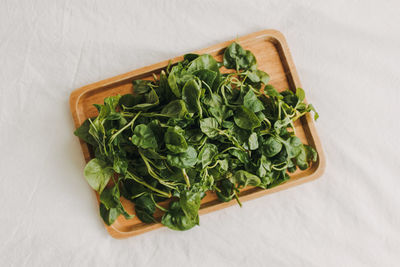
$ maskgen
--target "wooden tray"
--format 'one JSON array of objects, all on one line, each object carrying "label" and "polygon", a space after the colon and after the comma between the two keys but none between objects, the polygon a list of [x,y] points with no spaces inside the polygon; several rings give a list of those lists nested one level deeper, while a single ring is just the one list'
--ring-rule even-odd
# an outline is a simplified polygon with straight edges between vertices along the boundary
[{"label": "wooden tray", "polygon": [[[288,88],[292,90],[301,86],[288,46],[284,37],[280,32],[273,30],[264,30],[237,39],[228,41],[194,52],[200,54],[208,53],[214,56],[217,60],[221,61],[224,49],[233,41],[240,43],[244,48],[252,51],[256,57],[259,69],[268,73],[271,78],[270,84],[281,91]],[[168,65],[169,59],[156,64],[142,68],[79,88],[71,93],[70,100],[70,107],[75,124],[78,128],[86,119],[98,115],[93,103],[102,104],[105,97],[118,94],[124,94],[132,92],[131,80],[151,78],[153,73],[157,74]],[[305,171],[296,171],[287,182],[271,189],[265,190],[253,187],[249,187],[242,190],[240,196],[241,202],[275,192],[313,180],[321,176],[325,167],[325,159],[311,114],[307,115],[295,122],[296,134],[302,141],[314,147],[318,153],[318,161]],[[120,215],[114,224],[106,227],[111,236],[115,238],[124,238],[142,233],[162,227],[162,223],[147,224],[143,223],[136,217],[130,220],[126,220]],[[220,203],[214,193],[209,192],[202,202],[199,213],[203,214],[236,204],[236,201]],[[80,140],[82,150],[87,163],[91,157],[87,144]],[[123,204],[129,213],[134,213],[134,206],[132,202],[122,199]],[[173,63],[183,60],[183,56],[172,59]],[[156,220],[161,218],[161,214],[158,210],[155,215]]]}]

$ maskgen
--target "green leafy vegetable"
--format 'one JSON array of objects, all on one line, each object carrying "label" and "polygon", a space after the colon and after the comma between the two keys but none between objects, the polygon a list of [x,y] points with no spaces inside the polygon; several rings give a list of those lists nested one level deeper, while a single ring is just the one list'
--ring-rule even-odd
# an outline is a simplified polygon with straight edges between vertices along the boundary
[{"label": "green leafy vegetable", "polygon": [[155,149],[157,148],[157,142],[154,134],[150,127],[144,124],[140,124],[135,127],[131,140],[133,144],[141,148],[146,149],[152,148]]},{"label": "green leafy vegetable", "polygon": [[84,174],[87,181],[92,188],[98,192],[101,193],[105,187],[108,183],[110,179],[113,174],[113,170],[111,167],[107,166],[107,163],[103,161],[96,158],[89,161],[84,170]]},{"label": "green leafy vegetable", "polygon": [[[134,80],[132,84],[133,90],[130,94],[109,96],[104,100],[104,104],[95,104],[98,115],[85,121],[74,133],[88,144],[95,158],[87,163],[84,174],[90,186],[100,194],[100,215],[107,225],[112,225],[122,214],[127,220],[133,217],[122,207],[121,196],[134,203],[136,216],[144,223],[156,223],[155,213],[162,212],[161,223],[174,230],[187,230],[199,224],[199,211],[202,199],[208,191],[214,191],[220,200],[225,202],[236,199],[240,205],[239,193],[245,186],[254,186],[266,189],[276,186],[290,179],[289,173],[309,168],[318,156],[314,148],[301,142],[295,134],[294,122],[309,112],[314,112],[314,119],[319,117],[313,106],[305,103],[305,93],[303,89],[278,91],[268,83],[271,76],[257,68],[257,61],[251,51],[243,49],[238,43],[233,43],[224,50],[222,63],[217,61],[210,55],[187,54],[182,61],[161,71],[159,76],[154,75],[154,80]],[[169,200],[168,209],[158,203]],[[223,65],[225,73],[219,72]]]}]

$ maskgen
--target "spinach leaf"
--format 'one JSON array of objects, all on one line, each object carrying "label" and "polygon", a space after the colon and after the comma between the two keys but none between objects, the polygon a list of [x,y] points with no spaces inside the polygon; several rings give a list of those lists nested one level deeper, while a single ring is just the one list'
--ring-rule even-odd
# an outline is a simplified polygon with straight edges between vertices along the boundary
[{"label": "spinach leaf", "polygon": [[185,102],[187,107],[187,110],[192,113],[198,113],[201,118],[202,116],[202,110],[200,102],[201,89],[199,84],[193,79],[190,79],[185,85],[182,90],[182,98]]},{"label": "spinach leaf", "polygon": [[218,123],[222,125],[223,121],[232,116],[233,116],[233,111],[226,106],[224,105],[217,105],[213,107],[211,107],[209,108],[209,112],[216,120],[217,118]]},{"label": "spinach leaf", "polygon": [[188,150],[188,145],[184,136],[184,132],[180,127],[176,126],[174,127],[169,127],[167,131],[164,136],[165,146],[166,144],[167,149],[173,153],[182,153]]},{"label": "spinach leaf", "polygon": [[237,126],[238,126],[243,129],[249,130],[253,130],[253,129],[258,127],[262,124],[258,118],[255,114],[255,113],[243,106],[240,106],[236,111],[234,116],[234,120]]},{"label": "spinach leaf", "polygon": [[156,207],[153,201],[149,195],[145,194],[136,199],[135,202],[135,212],[139,219],[143,222],[148,223],[152,223],[157,221],[154,218],[154,213],[156,209]]},{"label": "spinach leaf", "polygon": [[257,98],[252,89],[249,89],[244,98],[243,104],[246,108],[255,113],[261,111],[265,109],[263,103]]},{"label": "spinach leaf", "polygon": [[104,204],[101,203],[100,206],[100,215],[105,223],[108,225],[112,225],[118,217],[120,215],[120,211],[116,208],[107,209],[104,205]]},{"label": "spinach leaf", "polygon": [[216,193],[220,201],[227,202],[231,201],[234,198],[235,194],[234,188],[234,184],[229,181],[231,180],[225,179],[220,181],[218,188],[219,189]]},{"label": "spinach leaf", "polygon": [[208,136],[208,137],[213,138],[219,135],[219,128],[218,121],[214,118],[206,118],[201,120],[200,121],[200,128],[202,132]]},{"label": "spinach leaf", "polygon": [[211,143],[206,143],[201,150],[198,157],[202,165],[202,168],[204,168],[211,164],[212,162],[214,157],[218,154],[218,150],[217,146]]},{"label": "spinach leaf", "polygon": [[111,167],[107,166],[107,163],[101,160],[95,158],[90,161],[89,161],[84,170],[84,175],[87,181],[92,188],[98,192],[101,193],[105,187],[108,183],[110,179],[113,174],[113,171]]},{"label": "spinach leaf", "polygon": [[188,112],[184,101],[180,100],[175,100],[164,106],[161,112],[162,115],[166,117],[175,118],[180,118],[178,119],[184,118],[184,117],[187,113]]},{"label": "spinach leaf", "polygon": [[278,154],[281,150],[283,145],[282,144],[278,139],[272,136],[271,136],[267,138],[263,144],[262,150],[266,157],[272,157]]},{"label": "spinach leaf", "polygon": [[134,130],[133,135],[131,138],[132,143],[137,146],[144,149],[152,148],[155,149],[158,147],[156,138],[150,127],[144,124],[141,124],[136,126]]},{"label": "spinach leaf", "polygon": [[89,119],[86,119],[82,125],[78,128],[75,130],[74,134],[90,145],[95,146],[97,143],[95,139],[93,137],[89,132],[90,128],[90,124],[91,126]]},{"label": "spinach leaf", "polygon": [[253,132],[250,136],[248,141],[249,145],[249,149],[251,150],[255,150],[258,149],[259,145],[258,140],[257,133]]},{"label": "spinach leaf", "polygon": [[238,187],[244,187],[248,185],[254,186],[258,186],[261,182],[260,178],[255,175],[243,170],[239,170],[230,178],[231,182],[238,185]]},{"label": "spinach leaf", "polygon": [[194,166],[197,162],[197,152],[195,148],[191,146],[188,146],[187,150],[185,152],[178,154],[168,154],[167,156],[167,160],[170,165],[175,167],[182,168],[189,168]]},{"label": "spinach leaf", "polygon": [[198,224],[198,220],[193,220],[186,215],[181,206],[180,201],[174,201],[170,203],[170,205],[168,211],[163,215],[162,220],[162,224],[173,230],[184,231],[184,230],[188,230],[192,228],[196,225]]},{"label": "spinach leaf", "polygon": [[239,70],[243,69],[247,70],[248,69],[255,69],[257,66],[257,62],[255,56],[248,50],[244,50],[240,45],[235,42],[234,42],[226,48],[224,54],[223,59],[223,63],[226,68]]},{"label": "spinach leaf", "polygon": [[213,56],[206,54],[199,56],[190,63],[187,68],[187,71],[192,73],[196,71],[203,70],[209,70],[219,73],[219,67],[216,60],[215,60]]},{"label": "spinach leaf", "polygon": [[204,83],[208,85],[211,89],[218,75],[216,71],[213,71],[209,69],[200,69],[198,70],[193,72],[193,74],[197,77]]}]

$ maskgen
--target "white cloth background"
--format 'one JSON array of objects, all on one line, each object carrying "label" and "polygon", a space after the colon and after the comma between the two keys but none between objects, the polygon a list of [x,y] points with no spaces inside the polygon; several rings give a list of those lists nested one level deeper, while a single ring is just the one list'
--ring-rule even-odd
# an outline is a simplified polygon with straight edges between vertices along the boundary
[{"label": "white cloth background", "polygon": [[[0,266],[324,266],[400,266],[400,186],[399,137],[400,29],[400,1],[264,1],[154,1],[86,1],[72,0],[22,1],[0,0]],[[185,232],[176,232],[164,228],[124,240],[115,240],[108,235],[99,218],[94,195],[83,177],[84,162],[78,140],[72,133],[74,128],[68,105],[69,95],[73,90],[84,85],[227,40],[267,28],[280,30],[286,36],[308,99],[319,110],[320,118],[316,124],[327,158],[327,169],[322,178],[310,183],[244,203],[243,209],[236,206],[200,217],[201,226]]]}]

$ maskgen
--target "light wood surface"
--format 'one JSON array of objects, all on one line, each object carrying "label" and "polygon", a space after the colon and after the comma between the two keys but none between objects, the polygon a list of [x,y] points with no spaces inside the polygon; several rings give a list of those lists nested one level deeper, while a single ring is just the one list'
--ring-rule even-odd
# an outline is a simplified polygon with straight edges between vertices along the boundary
[{"label": "light wood surface", "polygon": [[[214,56],[217,60],[221,61],[224,48],[234,41],[240,43],[244,48],[252,51],[256,57],[259,69],[268,73],[271,78],[270,83],[280,91],[287,89],[294,90],[301,85],[286,41],[283,35],[275,30],[265,30],[228,41],[194,52],[200,54],[208,53]],[[168,65],[169,60],[161,62],[79,88],[72,92],[70,98],[70,107],[76,128],[79,127],[86,119],[97,115],[97,111],[92,104],[102,104],[105,97],[113,95],[131,93],[132,89],[131,81],[135,79],[151,79],[153,73],[157,74]],[[312,164],[310,168],[304,171],[297,171],[291,175],[291,179],[280,185],[267,190],[251,187],[244,188],[240,195],[240,200],[245,201],[307,182],[311,181],[321,176],[325,168],[325,159],[311,114],[308,114],[295,123],[296,134],[302,141],[314,147],[318,153],[318,161]],[[112,237],[117,238],[125,238],[139,234],[162,227],[162,223],[147,224],[143,223],[136,217],[128,221],[121,215],[112,226],[105,226]],[[234,200],[230,202],[219,202],[216,195],[209,191],[201,203],[199,214],[203,214],[237,204]],[[80,141],[86,163],[92,158],[86,142]],[[122,203],[129,213],[134,213],[134,203],[122,198]],[[183,55],[170,60],[174,63],[183,60]],[[160,220],[162,214],[158,209],[155,215],[156,220]],[[166,206],[167,202],[161,205]]]}]

